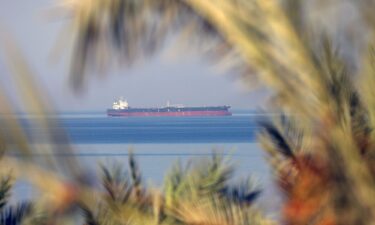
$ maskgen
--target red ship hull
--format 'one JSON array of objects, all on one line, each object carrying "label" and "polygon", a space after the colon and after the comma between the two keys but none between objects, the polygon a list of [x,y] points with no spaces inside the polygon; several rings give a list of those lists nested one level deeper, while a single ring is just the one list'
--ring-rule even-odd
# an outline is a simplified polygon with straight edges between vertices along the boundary
[{"label": "red ship hull", "polygon": [[232,116],[231,112],[227,111],[191,111],[171,112],[123,112],[119,111],[117,112],[108,112],[108,116],[112,116],[131,117],[135,116],[133,117],[156,116],[205,116]]}]

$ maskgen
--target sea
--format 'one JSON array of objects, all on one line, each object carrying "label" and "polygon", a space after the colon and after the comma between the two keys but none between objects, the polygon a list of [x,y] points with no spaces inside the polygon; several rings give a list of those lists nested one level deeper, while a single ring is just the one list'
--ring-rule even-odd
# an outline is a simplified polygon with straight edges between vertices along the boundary
[{"label": "sea", "polygon": [[[232,182],[242,179],[252,179],[256,188],[263,190],[258,203],[259,207],[264,209],[271,214],[277,211],[281,201],[278,191],[273,182],[272,175],[265,152],[261,149],[256,139],[256,134],[258,130],[258,120],[266,116],[250,110],[237,110],[230,116],[200,117],[107,117],[105,112],[88,112],[60,113],[56,115],[51,115],[47,120],[58,121],[53,128],[64,132],[67,138],[62,140],[56,139],[54,144],[59,145],[61,141],[68,141],[73,149],[73,152],[53,152],[56,159],[70,157],[78,159],[82,167],[88,170],[93,174],[99,174],[99,165],[110,165],[117,163],[127,166],[129,153],[131,151],[135,157],[142,173],[142,179],[147,185],[162,187],[163,179],[175,163],[187,164],[192,161],[197,161],[211,156],[215,153],[224,156],[236,170]],[[31,115],[22,115],[20,120],[29,136],[37,140],[51,132],[35,125],[32,121],[38,118]],[[29,186],[21,182],[14,187],[18,197],[24,199],[32,199],[35,194]],[[33,143],[38,146],[45,143]]]}]

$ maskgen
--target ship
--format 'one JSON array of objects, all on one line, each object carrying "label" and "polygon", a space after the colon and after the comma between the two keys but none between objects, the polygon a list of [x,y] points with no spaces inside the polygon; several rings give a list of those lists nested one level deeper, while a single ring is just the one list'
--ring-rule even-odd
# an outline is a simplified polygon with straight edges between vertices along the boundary
[{"label": "ship", "polygon": [[176,104],[172,105],[168,101],[166,107],[142,108],[134,108],[130,107],[127,101],[122,99],[117,100],[119,101],[115,101],[110,109],[107,109],[107,115],[113,117],[137,117],[160,116],[171,116],[169,117],[176,116],[230,116],[233,114],[229,110],[231,106],[214,106],[192,107],[186,107],[180,104]]}]

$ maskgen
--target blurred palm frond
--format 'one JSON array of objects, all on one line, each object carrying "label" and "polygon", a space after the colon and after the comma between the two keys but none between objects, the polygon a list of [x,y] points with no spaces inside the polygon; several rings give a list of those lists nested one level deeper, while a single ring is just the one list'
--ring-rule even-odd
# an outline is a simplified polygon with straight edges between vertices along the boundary
[{"label": "blurred palm frond", "polygon": [[[167,224],[203,224],[207,223],[214,224],[248,224],[248,221],[256,221],[256,224],[271,224],[271,221],[262,215],[255,205],[255,200],[260,195],[260,190],[255,188],[253,184],[249,179],[236,186],[231,185],[230,178],[231,170],[226,166],[222,157],[215,155],[212,158],[203,160],[186,167],[184,170],[175,170],[176,166],[171,169],[168,176],[165,177],[164,193],[159,193],[155,190],[143,187],[142,195],[136,195],[137,191],[137,186],[133,183],[131,186],[129,180],[129,173],[124,171],[117,163],[111,170],[102,165],[103,174],[103,182],[105,189],[105,194],[97,196],[90,202],[96,202],[95,205],[89,206],[85,205],[81,205],[84,218],[88,224]],[[135,163],[133,156],[130,156],[129,165]],[[130,166],[131,171],[134,166]]]},{"label": "blurred palm frond", "polygon": [[[20,118],[16,117],[17,109],[14,105],[10,103],[6,93],[1,93],[0,97],[1,111],[2,115],[1,122],[3,125],[1,133],[5,135],[3,139],[7,141],[6,146],[10,151],[20,152],[20,156],[31,157],[29,160],[36,160],[36,158],[32,158],[32,153],[43,153],[44,157],[38,157],[38,163],[64,172],[78,180],[83,172],[74,158],[61,159],[57,161],[53,157],[54,154],[62,151],[69,152],[73,151],[69,143],[69,140],[66,134],[59,125],[60,121],[51,118],[47,115],[54,112],[45,94],[41,92],[40,84],[36,80],[32,69],[19,48],[11,36],[8,34],[1,36],[8,67],[16,86],[16,94],[22,100],[24,112],[37,117],[28,118],[27,122],[41,128],[44,132],[38,136],[27,133]],[[49,144],[44,145],[40,145],[38,150],[33,144],[37,141],[44,141]]]},{"label": "blurred palm frond", "polygon": [[132,188],[129,180],[129,176],[122,168],[119,164],[115,164],[114,168],[112,169],[111,170],[104,166],[101,166],[102,170],[103,173],[102,178],[103,185],[109,197],[112,201],[126,202],[127,200],[130,196]]},{"label": "blurred palm frond", "polygon": [[[30,203],[25,202],[20,204],[15,207],[8,207],[1,210],[0,217],[0,224],[13,225],[19,225],[23,224],[24,220],[28,218],[33,212],[33,205]],[[34,223],[29,223],[32,224]]]},{"label": "blurred palm frond", "polygon": [[8,199],[10,196],[10,192],[12,187],[11,180],[12,179],[10,175],[7,176],[2,178],[0,184],[0,211],[4,208],[8,201]]},{"label": "blurred palm frond", "polygon": [[[375,55],[371,42],[374,31],[373,0],[362,0],[350,3],[358,9],[371,37],[365,54],[361,52],[358,63],[349,62],[340,51],[345,48],[323,28],[313,26],[305,14],[310,9],[307,3],[295,0],[274,1],[254,0],[218,0],[214,2],[198,0],[131,0],[87,1],[65,0],[65,8],[69,11],[75,38],[71,68],[71,79],[74,87],[81,87],[90,68],[102,70],[114,63],[129,65],[140,59],[151,56],[164,47],[164,42],[179,32],[181,40],[190,40],[194,43],[204,40],[200,50],[207,56],[224,64],[234,66],[248,78],[250,73],[256,73],[258,78],[274,91],[278,111],[286,116],[260,122],[261,129],[259,140],[268,153],[268,158],[274,170],[276,179],[285,196],[282,214],[286,224],[374,224],[375,218],[375,138],[373,130],[375,123],[375,97],[374,90]],[[104,191],[103,196],[87,197],[86,193],[97,194],[80,187],[83,196],[65,196],[69,201],[59,200],[57,205],[62,202],[70,206],[79,201],[88,224],[100,224],[106,220],[111,220],[110,224],[271,224],[253,204],[260,191],[247,182],[234,186],[229,183],[234,169],[215,154],[212,158],[183,167],[177,164],[165,179],[163,194],[148,189],[142,182],[141,174],[134,156],[130,153],[128,174],[118,167],[113,170],[102,167]],[[30,101],[29,107],[43,114],[47,109],[30,77],[30,70],[17,50],[11,49],[11,67],[15,72],[21,95]],[[32,152],[28,140],[17,120],[2,122],[11,132],[1,131],[2,149],[6,149],[7,134],[17,142],[24,156]],[[78,186],[83,185],[80,179],[83,172],[76,168],[76,161],[66,165],[70,175]],[[18,175],[20,168],[31,168],[28,174],[36,173],[51,175],[42,172],[36,167],[16,164]],[[13,108],[6,99],[0,99],[5,112],[12,112]],[[50,183],[66,191],[62,181],[52,177]],[[55,124],[41,119],[40,124],[48,130]],[[9,190],[4,183],[4,200]],[[46,187],[36,175],[34,181]],[[59,134],[53,133],[50,139],[60,138]],[[359,69],[352,68],[352,64],[360,64]],[[329,1],[334,5],[340,1]]]}]

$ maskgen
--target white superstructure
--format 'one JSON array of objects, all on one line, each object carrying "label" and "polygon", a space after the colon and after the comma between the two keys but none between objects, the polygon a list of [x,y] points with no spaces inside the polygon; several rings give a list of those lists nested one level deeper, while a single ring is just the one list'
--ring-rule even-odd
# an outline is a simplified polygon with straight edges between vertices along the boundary
[{"label": "white superstructure", "polygon": [[125,109],[129,108],[128,102],[127,101],[122,99],[121,97],[119,100],[114,102],[112,108],[117,110],[121,109]]}]

